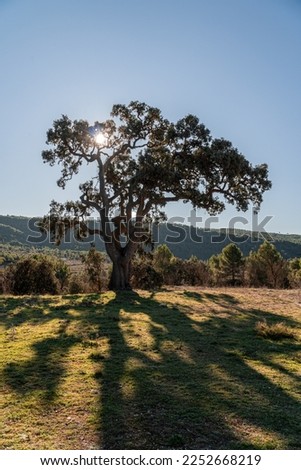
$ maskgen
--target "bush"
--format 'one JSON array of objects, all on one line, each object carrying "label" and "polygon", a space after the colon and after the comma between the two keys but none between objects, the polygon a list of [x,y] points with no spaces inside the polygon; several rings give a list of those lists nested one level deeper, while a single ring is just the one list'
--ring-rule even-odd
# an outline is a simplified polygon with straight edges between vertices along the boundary
[{"label": "bush", "polygon": [[171,261],[173,257],[173,255],[171,251],[166,244],[162,244],[164,245],[160,245],[154,250],[152,258],[152,263],[155,270],[163,276],[164,282],[164,283],[168,283],[168,277],[170,276],[171,270]]},{"label": "bush", "polygon": [[68,286],[68,293],[71,294],[77,294],[84,293],[86,289],[86,285],[85,284],[79,277],[80,276],[72,275]]},{"label": "bush", "polygon": [[168,285],[181,285],[185,284],[186,280],[186,275],[184,267],[185,263],[185,261],[180,258],[173,256],[171,257],[169,267],[165,270],[164,283]]},{"label": "bush", "polygon": [[89,252],[81,257],[83,263],[85,267],[85,271],[89,280],[89,283],[93,291],[100,293],[102,289],[103,283],[103,279],[104,263],[105,257],[104,253],[98,252],[93,246],[89,251]]},{"label": "bush", "polygon": [[0,283],[0,287],[1,293],[5,294],[14,292],[13,291],[12,287],[13,285],[13,266],[11,265],[2,270]]},{"label": "bush", "polygon": [[286,325],[282,322],[278,322],[270,325],[265,321],[261,321],[256,324],[255,329],[256,333],[262,337],[274,340],[279,340],[287,338],[296,339],[296,336],[292,328]]},{"label": "bush", "polygon": [[185,283],[192,286],[209,285],[209,280],[210,274],[208,265],[204,261],[200,260],[195,256],[191,256],[188,260],[183,261],[183,274]]},{"label": "bush", "polygon": [[45,256],[41,256],[37,256],[29,257],[22,259],[10,268],[9,276],[10,280],[10,289],[15,295],[38,294],[57,294],[59,290],[58,286],[58,282],[55,275],[55,262],[50,258]]},{"label": "bush", "polygon": [[146,261],[135,260],[132,266],[131,274],[132,273],[131,279],[131,283],[132,287],[144,289],[149,290],[155,290],[160,288],[163,284],[164,280],[162,274],[158,272],[149,264]]},{"label": "bush", "polygon": [[61,260],[58,260],[55,264],[55,275],[58,281],[60,289],[62,292],[67,287],[69,280],[71,274],[70,269],[66,263]]},{"label": "bush", "polygon": [[300,288],[301,286],[301,258],[296,258],[289,261],[289,271],[288,278],[290,286],[294,288]]}]

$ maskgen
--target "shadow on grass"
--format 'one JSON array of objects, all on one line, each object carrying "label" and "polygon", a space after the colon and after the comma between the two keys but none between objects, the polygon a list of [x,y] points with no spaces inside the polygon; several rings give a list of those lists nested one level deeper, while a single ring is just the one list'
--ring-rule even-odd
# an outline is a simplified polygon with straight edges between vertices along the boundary
[{"label": "shadow on grass", "polygon": [[[278,448],[280,441],[286,449],[300,447],[300,402],[278,383],[272,382],[261,368],[268,368],[272,376],[274,370],[290,377],[296,389],[298,376],[273,360],[273,356],[285,355],[287,359],[298,354],[298,344],[293,341],[283,341],[277,344],[256,336],[254,329],[256,322],[264,318],[268,321],[284,321],[294,327],[294,321],[288,322],[286,318],[261,310],[245,310],[234,296],[185,291],[184,296],[199,302],[206,300],[219,305],[225,315],[207,315],[195,320],[184,307],[172,308],[156,300],[156,296],[143,297],[133,292],[119,293],[115,298],[104,305],[97,303],[100,296],[85,296],[84,300],[68,297],[70,304],[80,312],[80,322],[85,325],[89,324],[91,332],[99,338],[105,338],[109,345],[109,356],[104,356],[97,352],[97,348],[91,352],[90,359],[96,367],[95,379],[99,385],[100,397],[97,430],[99,437],[99,448],[112,449],[165,449],[169,448],[206,449],[243,449]],[[4,371],[5,381],[10,387],[23,394],[42,389],[44,398],[50,402],[55,397],[58,386],[65,373],[63,358],[74,344],[85,341],[79,322],[78,333],[74,336],[65,334],[63,328],[59,336],[34,343],[34,357],[30,361],[8,364]],[[71,321],[66,304],[59,309],[49,306],[48,319],[59,318],[64,322]],[[26,306],[22,317],[24,321],[32,321],[39,316],[41,321],[46,321],[39,310],[33,308],[31,318]],[[7,328],[12,326],[12,317],[1,317]]]},{"label": "shadow on grass", "polygon": [[[68,335],[66,332],[66,327],[69,323],[68,315],[55,312],[46,319],[43,315],[40,309],[36,308],[30,312],[28,310],[22,311],[12,317],[8,315],[8,326],[14,331],[15,327],[20,325],[25,322],[32,323],[32,325],[49,321],[54,318],[65,319],[58,331],[56,337],[48,337],[35,342],[32,346],[33,352],[33,358],[24,361],[22,357],[20,362],[8,362],[3,372],[7,385],[16,390],[23,395],[29,394],[32,392],[38,392],[41,398],[46,404],[51,402],[55,399],[58,385],[65,372],[63,361],[68,354],[71,347],[82,340],[74,335]],[[12,338],[14,341],[14,332]]]},{"label": "shadow on grass", "polygon": [[53,401],[56,396],[57,388],[61,378],[65,374],[65,369],[62,365],[62,358],[68,354],[69,348],[79,341],[76,337],[71,336],[64,338],[49,338],[36,343],[33,348],[35,353],[34,358],[24,363],[8,363],[4,371],[7,384],[13,388],[17,389],[21,394],[27,394],[33,391],[38,391],[43,401],[48,402]]}]

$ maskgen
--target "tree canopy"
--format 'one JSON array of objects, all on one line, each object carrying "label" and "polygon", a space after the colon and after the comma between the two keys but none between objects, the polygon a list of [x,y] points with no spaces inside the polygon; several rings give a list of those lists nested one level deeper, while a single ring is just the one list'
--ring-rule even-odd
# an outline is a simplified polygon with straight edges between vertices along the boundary
[{"label": "tree canopy", "polygon": [[[53,166],[57,163],[61,165],[61,176],[56,184],[63,189],[84,163],[95,166],[95,176],[80,185],[80,200],[61,203],[52,201],[49,215],[50,229],[59,241],[67,230],[73,228],[79,238],[88,233],[103,237],[107,252],[113,264],[111,288],[120,289],[129,287],[129,276],[130,262],[139,244],[148,240],[149,235],[144,225],[147,220],[159,221],[165,218],[164,208],[168,202],[190,201],[195,208],[203,208],[211,214],[220,213],[225,207],[225,203],[235,204],[238,210],[246,211],[250,202],[259,207],[262,201],[262,194],[271,187],[266,164],[254,166],[226,139],[212,137],[210,131],[192,114],[174,123],[164,119],[159,109],[134,100],[127,106],[118,104],[113,106],[110,119],[103,122],[95,122],[92,126],[85,120],[72,120],[64,115],[53,123],[47,134],[48,149],[42,152],[43,161]],[[99,216],[99,225],[91,227],[87,219],[95,213]]]}]

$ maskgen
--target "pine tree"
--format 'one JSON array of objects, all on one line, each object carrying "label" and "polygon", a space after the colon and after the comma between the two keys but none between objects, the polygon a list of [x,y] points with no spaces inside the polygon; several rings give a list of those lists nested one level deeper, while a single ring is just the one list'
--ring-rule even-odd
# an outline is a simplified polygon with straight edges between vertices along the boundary
[{"label": "pine tree", "polygon": [[222,251],[220,255],[220,270],[226,282],[232,284],[230,285],[235,285],[242,282],[242,269],[244,264],[243,255],[242,251],[233,243],[226,246]]}]

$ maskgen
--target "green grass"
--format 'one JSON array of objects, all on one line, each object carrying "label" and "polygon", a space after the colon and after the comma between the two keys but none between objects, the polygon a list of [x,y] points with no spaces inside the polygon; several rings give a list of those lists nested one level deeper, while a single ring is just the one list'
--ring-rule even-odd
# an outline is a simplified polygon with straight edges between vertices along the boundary
[{"label": "green grass", "polygon": [[[300,369],[300,292],[251,289],[202,289],[187,288],[166,290],[156,293],[141,291],[133,293],[45,297],[0,297],[0,449],[245,449],[299,449],[301,442]],[[271,325],[283,322],[295,336],[276,340],[258,335],[255,328],[259,321]]]}]

